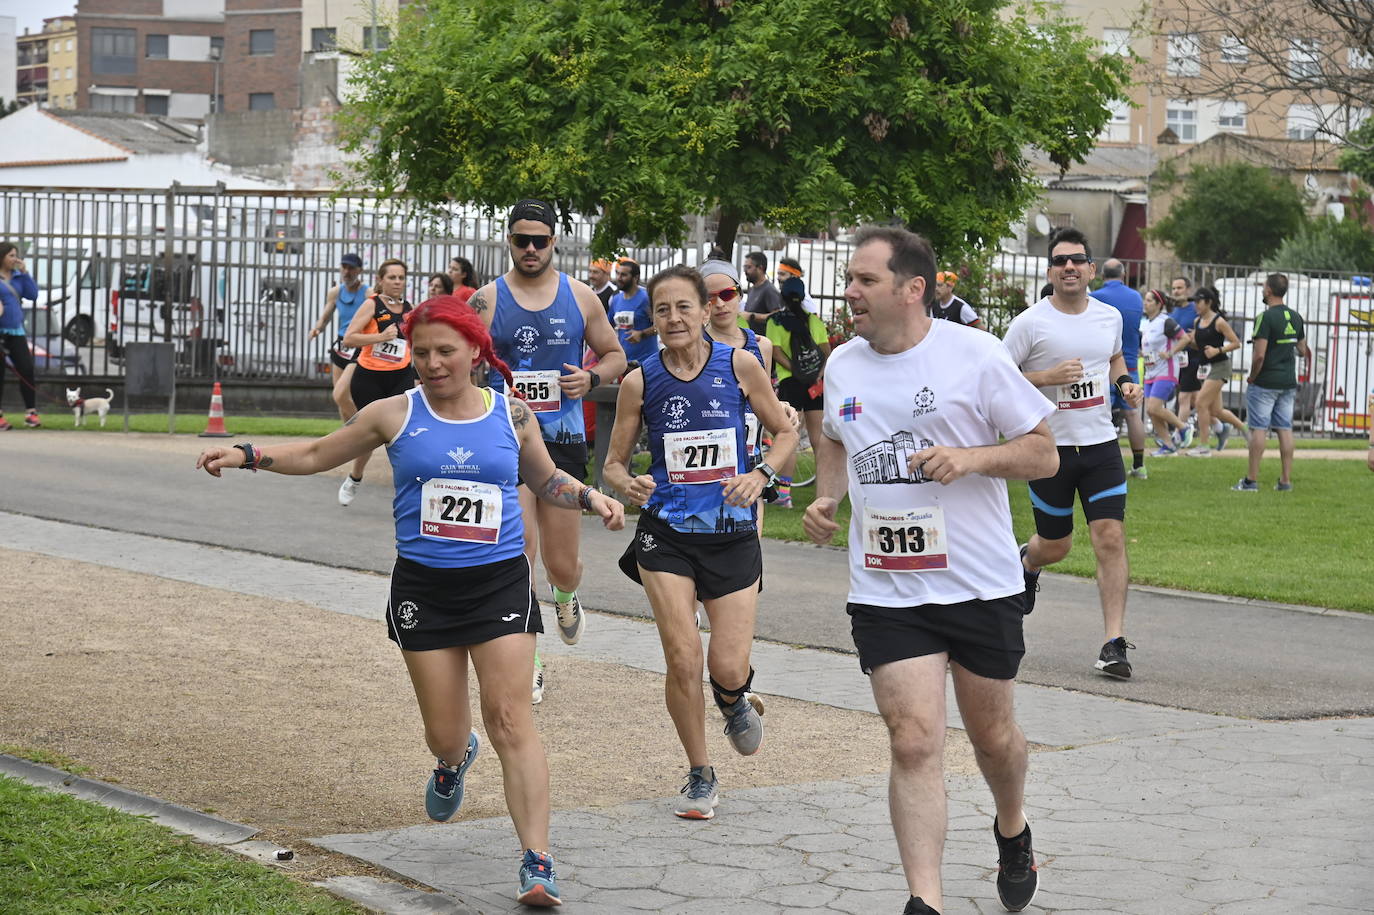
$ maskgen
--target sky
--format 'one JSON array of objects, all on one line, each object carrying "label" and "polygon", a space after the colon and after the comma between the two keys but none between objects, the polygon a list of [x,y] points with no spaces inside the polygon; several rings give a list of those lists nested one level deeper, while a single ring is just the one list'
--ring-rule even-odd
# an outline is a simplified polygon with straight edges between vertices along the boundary
[{"label": "sky", "polygon": [[26,28],[32,33],[41,32],[44,19],[56,16],[74,14],[77,0],[0,0],[0,15],[14,17],[16,21],[16,34],[23,35]]}]

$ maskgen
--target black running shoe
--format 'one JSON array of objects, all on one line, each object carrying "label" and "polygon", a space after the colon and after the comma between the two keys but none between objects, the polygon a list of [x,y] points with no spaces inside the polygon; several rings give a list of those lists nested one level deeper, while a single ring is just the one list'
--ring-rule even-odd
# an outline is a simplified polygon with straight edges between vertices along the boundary
[{"label": "black running shoe", "polygon": [[1038,885],[1038,871],[1032,848],[1031,832],[1028,824],[1018,837],[1007,839],[1000,834],[994,819],[994,831],[999,853],[997,886],[1000,902],[1006,910],[1016,912],[1023,910],[1034,898]]},{"label": "black running shoe", "polygon": [[911,896],[904,910],[903,915],[940,915],[940,913],[925,903],[922,898]]},{"label": "black running shoe", "polygon": [[1024,561],[1028,551],[1028,544],[1022,544],[1020,548],[1020,557],[1022,561],[1023,577],[1025,588],[1023,602],[1023,613],[1029,615],[1035,607],[1036,595],[1040,587],[1038,582],[1040,571],[1033,572],[1026,570]]},{"label": "black running shoe", "polygon": [[1130,679],[1132,674],[1132,666],[1126,658],[1126,649],[1136,649],[1123,636],[1104,643],[1099,658],[1095,665],[1096,669],[1107,675],[1122,679]]}]

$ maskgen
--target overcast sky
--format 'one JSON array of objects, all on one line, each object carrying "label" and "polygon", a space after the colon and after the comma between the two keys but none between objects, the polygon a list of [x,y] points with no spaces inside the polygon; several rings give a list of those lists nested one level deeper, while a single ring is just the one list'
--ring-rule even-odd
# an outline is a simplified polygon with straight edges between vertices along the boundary
[{"label": "overcast sky", "polygon": [[26,28],[32,33],[41,32],[44,19],[56,16],[74,14],[77,0],[0,0],[0,15],[13,17],[17,20],[16,34],[23,35]]}]

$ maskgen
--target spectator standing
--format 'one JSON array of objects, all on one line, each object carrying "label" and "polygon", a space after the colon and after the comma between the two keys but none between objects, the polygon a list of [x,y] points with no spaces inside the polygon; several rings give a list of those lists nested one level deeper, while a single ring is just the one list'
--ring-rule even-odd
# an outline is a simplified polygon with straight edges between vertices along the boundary
[{"label": "spectator standing", "polygon": [[1244,433],[1244,426],[1238,417],[1224,407],[1222,400],[1222,388],[1232,375],[1231,353],[1239,348],[1241,344],[1234,330],[1230,327],[1220,306],[1219,295],[1215,288],[1203,287],[1196,291],[1195,298],[1198,314],[1194,332],[1194,342],[1202,361],[1198,368],[1198,376],[1202,387],[1197,399],[1198,428],[1197,432],[1198,444],[1187,453],[1193,456],[1206,456],[1212,454],[1207,442],[1216,421],[1224,423],[1218,432],[1217,450],[1223,450],[1232,426]]},{"label": "spectator standing", "polygon": [[[26,409],[24,424],[32,428],[41,427],[41,420],[36,409],[36,394],[33,359],[24,325],[23,299],[36,300],[38,293],[36,283],[26,271],[15,243],[0,243],[0,395],[3,395],[6,355],[20,382],[21,395]],[[0,431],[6,431],[12,428],[0,408]]]},{"label": "spectator standing", "polygon": [[658,351],[658,341],[647,292],[639,283],[641,266],[631,258],[621,257],[616,264],[615,281],[618,290],[610,299],[609,312],[627,362],[641,363]]},{"label": "spectator standing", "polygon": [[[1143,302],[1141,294],[1124,283],[1125,269],[1123,262],[1113,257],[1102,264],[1103,285],[1091,295],[1094,299],[1105,302],[1118,310],[1122,316],[1122,353],[1128,374],[1133,383],[1139,383],[1139,356],[1143,315]],[[1118,415],[1124,416],[1132,455],[1132,466],[1127,475],[1145,480],[1149,476],[1144,462],[1145,426],[1139,410],[1130,408],[1117,389],[1112,387],[1112,407],[1114,420]]]},{"label": "spectator standing", "polygon": [[970,304],[954,294],[958,278],[954,271],[939,271],[936,275],[935,298],[930,307],[931,318],[947,320],[966,326],[982,329],[982,320]]},{"label": "spectator standing", "polygon": [[779,289],[770,280],[767,273],[768,261],[767,257],[762,251],[753,251],[745,257],[744,274],[750,285],[746,300],[745,311],[749,326],[757,332],[764,330],[770,315],[782,309],[783,305]]},{"label": "spectator standing", "polygon": [[1302,317],[1284,304],[1289,285],[1287,275],[1275,272],[1266,278],[1263,293],[1266,309],[1255,322],[1252,338],[1253,350],[1247,382],[1247,425],[1249,429],[1248,474],[1231,489],[1246,492],[1257,491],[1260,464],[1269,429],[1276,431],[1280,448],[1281,472],[1275,490],[1290,491],[1294,444],[1292,429],[1292,415],[1298,385],[1296,355],[1310,359],[1310,350],[1306,342]]}]

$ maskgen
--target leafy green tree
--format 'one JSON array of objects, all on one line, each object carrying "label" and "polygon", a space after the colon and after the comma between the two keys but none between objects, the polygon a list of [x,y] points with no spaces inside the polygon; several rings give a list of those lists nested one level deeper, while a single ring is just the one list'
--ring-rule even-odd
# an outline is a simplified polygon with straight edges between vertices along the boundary
[{"label": "leafy green tree", "polygon": [[1268,169],[1242,162],[1197,167],[1182,178],[1182,196],[1173,204],[1167,215],[1146,232],[1148,238],[1168,243],[1182,261],[1221,264],[1256,265],[1276,250],[1284,239],[1296,233],[1306,220],[1303,194],[1292,182]]},{"label": "leafy green tree", "polygon": [[1349,146],[1342,151],[1338,160],[1339,167],[1361,178],[1366,184],[1374,185],[1374,119],[1366,121],[1348,135],[1346,139]]},{"label": "leafy green tree", "polygon": [[1032,27],[1023,15],[1003,17],[1006,0],[868,0],[431,0],[422,11],[403,13],[390,48],[362,59],[353,73],[358,97],[342,119],[345,148],[362,156],[354,184],[432,204],[454,199],[499,209],[526,195],[543,197],[570,211],[601,215],[593,248],[608,253],[626,240],[679,244],[686,235],[685,215],[720,211],[719,243],[728,251],[741,222],[760,222],[787,231],[894,218],[926,233],[944,251],[994,244],[1041,191],[1023,150],[1037,146],[1063,167],[1086,156],[1108,117],[1106,102],[1122,95],[1129,62],[1113,55],[1097,58],[1094,42],[1073,25],[1057,21]]},{"label": "leafy green tree", "polygon": [[1262,264],[1266,269],[1294,271],[1324,271],[1362,273],[1374,272],[1374,234],[1357,218],[1348,217],[1339,221],[1328,215],[1324,216],[1306,223],[1293,235],[1283,241],[1280,247]]}]

